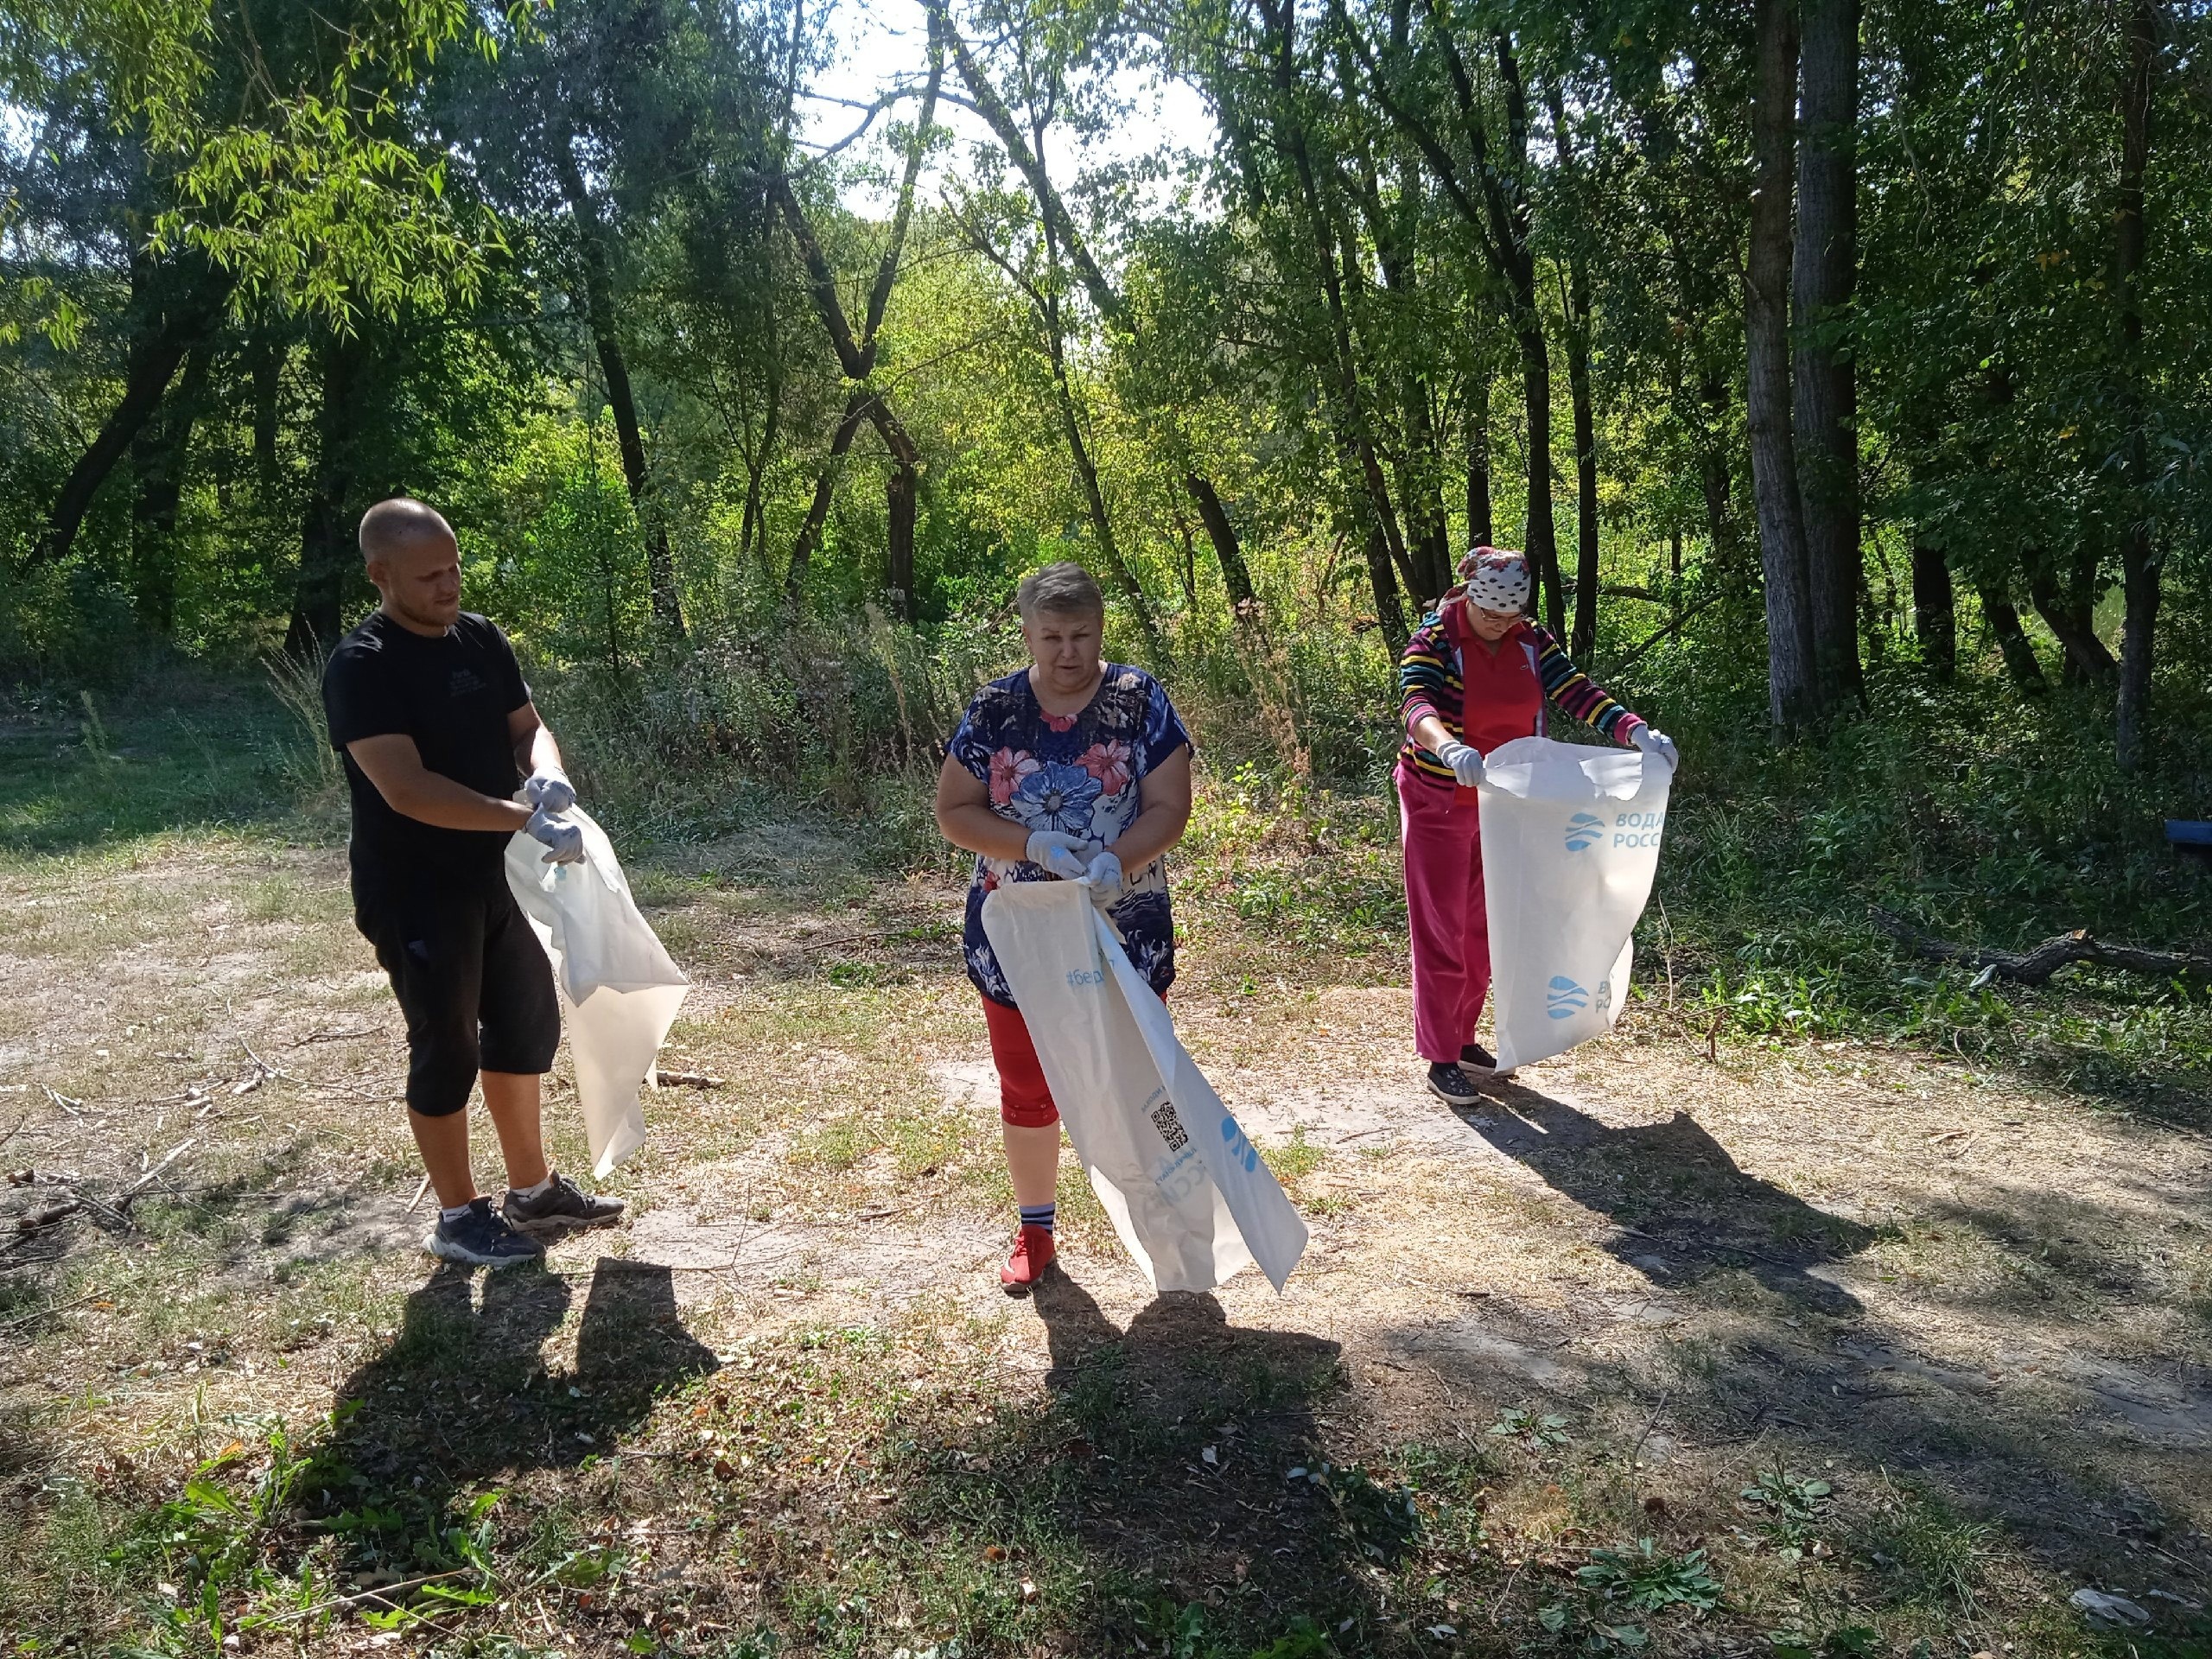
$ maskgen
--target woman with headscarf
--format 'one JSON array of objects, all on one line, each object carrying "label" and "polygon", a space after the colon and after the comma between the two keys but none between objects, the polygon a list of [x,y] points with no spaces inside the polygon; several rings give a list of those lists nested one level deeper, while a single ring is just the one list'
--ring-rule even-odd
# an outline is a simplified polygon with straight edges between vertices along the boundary
[{"label": "woman with headscarf", "polygon": [[1519,553],[1480,545],[1459,563],[1463,584],[1446,594],[1408,642],[1398,669],[1405,739],[1395,767],[1410,930],[1416,1043],[1432,1092],[1452,1105],[1471,1104],[1480,1097],[1473,1077],[1497,1076],[1496,1058],[1473,1039],[1491,979],[1478,804],[1471,791],[1484,778],[1484,755],[1514,739],[1547,734],[1548,702],[1621,747],[1635,747],[1673,770],[1678,759],[1674,742],[1610,696],[1574,664],[1553,635],[1526,614],[1533,585],[1528,561]]},{"label": "woman with headscarf", "polygon": [[981,925],[983,899],[1003,881],[1089,880],[1093,899],[1118,926],[1130,962],[1164,995],[1175,976],[1173,929],[1163,856],[1181,837],[1192,809],[1192,741],[1164,690],[1145,671],[1101,660],[1104,601],[1093,578],[1078,565],[1058,563],[1024,580],[1016,595],[1031,665],[982,688],[950,741],[937,787],[936,819],[946,840],[979,855],[968,894],[963,944],[969,975],[980,994],[1001,1087],[1003,1141],[1020,1221],[1014,1247],[1001,1280],[1012,1289],[1033,1285],[1055,1259],[1055,1190],[1062,1128],[1031,1033]]}]

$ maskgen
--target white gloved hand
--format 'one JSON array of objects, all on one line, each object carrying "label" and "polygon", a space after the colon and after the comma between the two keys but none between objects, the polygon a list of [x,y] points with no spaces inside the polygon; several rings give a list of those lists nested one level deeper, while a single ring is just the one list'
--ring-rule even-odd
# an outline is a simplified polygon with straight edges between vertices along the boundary
[{"label": "white gloved hand", "polygon": [[1670,776],[1679,768],[1679,752],[1672,739],[1646,724],[1638,728],[1631,737],[1631,743],[1645,754],[1662,760],[1667,766]]},{"label": "white gloved hand", "polygon": [[1090,860],[1085,874],[1091,887],[1093,902],[1102,908],[1109,907],[1121,898],[1125,889],[1125,873],[1119,855],[1109,850],[1102,850]]},{"label": "white gloved hand", "polygon": [[580,863],[586,857],[582,826],[541,808],[534,812],[525,826],[526,832],[550,849],[542,861],[547,863]]},{"label": "white gloved hand", "polygon": [[575,804],[576,795],[573,785],[564,773],[557,768],[547,767],[534,772],[524,784],[524,802],[536,811],[556,814],[565,812]]},{"label": "white gloved hand", "polygon": [[1026,851],[1027,860],[1055,876],[1071,880],[1082,880],[1088,872],[1082,839],[1059,831],[1039,830],[1030,835]]},{"label": "white gloved hand", "polygon": [[1448,738],[1437,752],[1438,759],[1453,771],[1460,786],[1472,788],[1483,782],[1484,772],[1482,754],[1471,746]]}]

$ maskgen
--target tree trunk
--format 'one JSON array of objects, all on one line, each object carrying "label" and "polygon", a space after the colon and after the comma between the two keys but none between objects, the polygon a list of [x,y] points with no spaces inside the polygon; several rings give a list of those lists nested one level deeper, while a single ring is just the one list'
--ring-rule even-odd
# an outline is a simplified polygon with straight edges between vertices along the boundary
[{"label": "tree trunk", "polygon": [[1479,372],[1469,390],[1469,411],[1466,445],[1466,517],[1468,549],[1491,544],[1494,534],[1491,482],[1491,378],[1487,372]]},{"label": "tree trunk", "polygon": [[1403,651],[1410,632],[1399,596],[1389,550],[1379,528],[1370,524],[1364,528],[1363,550],[1377,614],[1377,624],[1394,656]]},{"label": "tree trunk", "polygon": [[1855,610],[1863,576],[1856,429],[1855,369],[1847,337],[1856,266],[1856,129],[1859,59],[1859,0],[1803,0],[1801,130],[1794,283],[1796,342],[1794,365],[1794,439],[1808,561],[1811,631],[1819,702],[1824,707],[1865,695]]},{"label": "tree trunk", "polygon": [[813,553],[819,543],[837,482],[851,445],[867,414],[871,395],[863,388],[852,391],[834,435],[830,451],[817,475],[816,486],[806,517],[795,540],[785,581],[785,596],[795,606],[803,596]]},{"label": "tree trunk", "polygon": [[124,369],[123,396],[68,474],[48,512],[44,533],[30,552],[29,563],[58,562],[68,556],[83,520],[104,482],[157,408],[189,350],[216,327],[234,284],[228,274],[200,269],[158,268],[143,258],[134,263],[132,308],[137,315]]},{"label": "tree trunk", "polygon": [[1577,473],[1578,542],[1576,602],[1569,652],[1578,662],[1586,662],[1594,645],[1599,587],[1599,549],[1597,472],[1590,361],[1591,291],[1586,264],[1579,255],[1571,260],[1569,346],[1569,368]]},{"label": "tree trunk", "polygon": [[2145,180],[2152,137],[2151,122],[2157,42],[2152,0],[2134,0],[2127,30],[2127,72],[2122,99],[2123,151],[2118,194],[2113,289],[2122,309],[2124,407],[2133,419],[2125,454],[2130,518],[2121,543],[2125,619],[2115,724],[2115,753],[2120,767],[2132,771],[2139,764],[2151,699],[2155,625],[2160,601],[2160,565],[2151,543],[2146,494],[2148,464],[2139,383],[2143,328],[2137,282],[2147,251],[2144,213]]},{"label": "tree trunk", "polygon": [[1417,376],[1408,373],[1402,376],[1401,404],[1408,454],[1400,471],[1399,494],[1406,507],[1408,556],[1414,573],[1414,599],[1424,609],[1436,602],[1452,583],[1448,529],[1437,468],[1439,442],[1427,390]]},{"label": "tree trunk", "polygon": [[2073,580],[2063,590],[2042,550],[2030,549],[2023,551],[2031,601],[2063,648],[2064,679],[2068,684],[2105,687],[2113,684],[2119,667],[2094,630],[2094,582]]},{"label": "tree trunk", "polygon": [[355,416],[366,350],[359,338],[333,334],[325,337],[319,350],[321,401],[317,418],[317,455],[302,518],[302,546],[294,604],[284,646],[287,655],[303,659],[330,650],[340,637],[346,589],[361,561],[351,534],[352,503],[356,483]]},{"label": "tree trunk", "polygon": [[899,616],[909,621],[915,620],[912,588],[914,575],[914,539],[921,459],[918,449],[901,423],[879,394],[869,398],[864,410],[890,453],[894,472],[889,488],[887,555],[887,583]]},{"label": "tree trunk", "polygon": [[897,617],[910,626],[918,619],[915,592],[915,536],[918,490],[918,473],[912,466],[894,464],[887,483],[887,588]]},{"label": "tree trunk", "polygon": [[264,336],[256,342],[251,361],[252,439],[259,495],[264,511],[273,505],[282,483],[278,448],[282,374],[288,353],[284,342]]},{"label": "tree trunk", "polygon": [[1528,495],[1522,546],[1542,592],[1543,613],[1554,634],[1565,632],[1564,595],[1558,561],[1555,521],[1552,491],[1554,474],[1551,445],[1551,375],[1547,346],[1540,327],[1518,333],[1522,360],[1523,397],[1528,431],[1526,446]]},{"label": "tree trunk", "polygon": [[[1580,226],[1569,230],[1569,281],[1565,318],[1577,477],[1577,574],[1575,613],[1568,653],[1584,662],[1594,646],[1599,586],[1598,490],[1591,370],[1592,287]],[[1571,198],[1580,196],[1581,182],[1560,86],[1555,78],[1545,87],[1556,156]]]},{"label": "tree trunk", "polygon": [[657,622],[673,637],[682,639],[684,630],[664,517],[659,508],[642,443],[641,428],[618,331],[613,285],[596,209],[574,156],[572,138],[563,133],[556,137],[555,156],[577,236],[586,293],[588,319],[617,429],[619,448],[628,493],[645,537],[652,604]]},{"label": "tree trunk", "polygon": [[1915,632],[1923,658],[1937,682],[1948,683],[1954,678],[1956,656],[1956,626],[1955,594],[1951,573],[1942,552],[1915,536],[1911,547],[1911,581]]},{"label": "tree trunk", "polygon": [[192,349],[175,392],[141,429],[130,448],[135,486],[131,524],[131,582],[134,611],[141,629],[164,638],[174,632],[177,575],[174,536],[197,407],[213,355],[212,345],[204,341]]},{"label": "tree trunk", "polygon": [[1726,572],[1735,573],[1741,563],[1742,548],[1732,499],[1733,481],[1726,433],[1730,390],[1725,375],[1709,370],[1701,381],[1700,400],[1706,416],[1699,434],[1699,467],[1710,547],[1716,563]]},{"label": "tree trunk", "polygon": [[1185,487],[1196,505],[1217,555],[1232,610],[1250,607],[1256,595],[1249,568],[1242,555],[1240,540],[1213,485],[1193,471],[1184,478]]},{"label": "tree trunk", "polygon": [[1565,632],[1564,595],[1559,562],[1553,495],[1551,368],[1536,295],[1534,258],[1530,250],[1532,218],[1526,183],[1531,174],[1526,90],[1510,35],[1497,31],[1493,44],[1507,109],[1507,158],[1512,181],[1506,199],[1510,277],[1513,291],[1529,424],[1529,505],[1524,546],[1545,583],[1545,615],[1554,635]]},{"label": "tree trunk", "polygon": [[1752,118],[1756,169],[1745,272],[1747,413],[1764,573],[1770,669],[1770,715],[1778,734],[1804,728],[1821,712],[1813,658],[1808,565],[1793,442],[1789,322],[1796,48],[1794,0],[1756,0],[1757,89]]},{"label": "tree trunk", "polygon": [[1977,589],[1986,621],[1997,639],[2008,676],[2022,696],[2042,696],[2049,688],[2031,641],[2027,639],[2017,609],[2001,590],[1985,584]]}]

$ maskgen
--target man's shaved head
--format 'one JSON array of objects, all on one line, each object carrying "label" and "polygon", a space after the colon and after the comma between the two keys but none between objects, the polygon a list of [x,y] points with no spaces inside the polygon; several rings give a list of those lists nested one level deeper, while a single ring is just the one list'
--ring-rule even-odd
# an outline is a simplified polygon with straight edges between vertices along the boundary
[{"label": "man's shaved head", "polygon": [[365,512],[357,534],[370,579],[383,597],[382,610],[413,632],[431,636],[442,634],[458,617],[461,580],[456,538],[443,516],[423,502],[402,496],[379,502]]},{"label": "man's shaved head", "polygon": [[450,543],[455,540],[451,528],[440,513],[424,503],[409,497],[394,497],[374,505],[364,515],[358,531],[358,543],[366,563],[387,563],[402,551],[423,542]]}]

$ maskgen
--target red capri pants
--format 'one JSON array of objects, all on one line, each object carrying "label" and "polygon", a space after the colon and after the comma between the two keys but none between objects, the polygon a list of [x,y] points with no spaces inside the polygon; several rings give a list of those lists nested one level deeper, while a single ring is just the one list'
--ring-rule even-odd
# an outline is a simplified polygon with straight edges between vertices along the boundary
[{"label": "red capri pants", "polygon": [[1059,1114],[1051,1095],[1031,1033],[1020,1010],[983,997],[982,1001],[995,1065],[1000,1078],[1002,1122],[1019,1127],[1048,1127],[1058,1122]]},{"label": "red capri pants", "polygon": [[1058,1111],[1052,1100],[1032,1036],[1020,1010],[983,996],[982,1001],[995,1065],[1000,1077],[1002,1121],[1015,1127],[1048,1127],[1058,1122]]}]

